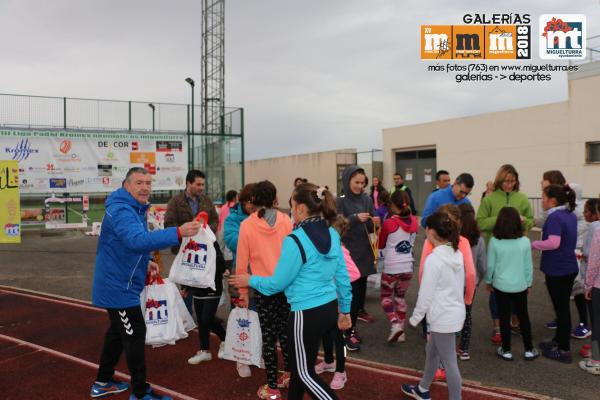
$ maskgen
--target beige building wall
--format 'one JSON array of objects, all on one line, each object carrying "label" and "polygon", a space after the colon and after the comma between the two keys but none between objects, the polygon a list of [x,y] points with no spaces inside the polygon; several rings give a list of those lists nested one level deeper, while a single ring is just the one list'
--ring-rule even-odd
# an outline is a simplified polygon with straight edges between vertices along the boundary
[{"label": "beige building wall", "polygon": [[321,185],[326,185],[337,194],[338,187],[337,180],[338,165],[352,164],[356,162],[356,149],[345,149],[316,153],[310,153],[249,161],[245,161],[245,183],[255,182],[267,179],[276,186],[281,207],[286,208],[293,189],[293,182],[296,177],[306,178],[310,182]]},{"label": "beige building wall", "polygon": [[383,142],[385,183],[390,184],[395,167],[395,155],[397,151],[433,148],[437,150],[437,169],[445,169],[450,171],[452,179],[462,172],[470,172],[475,178],[474,194],[471,200],[477,206],[487,180],[493,180],[499,166],[506,163],[514,164],[520,174],[521,190],[530,197],[541,197],[540,182],[544,170],[560,169],[568,181],[580,183],[583,187],[585,197],[599,196],[600,190],[600,164],[586,164],[585,141],[600,141],[600,108],[598,98],[600,91],[600,63],[587,64],[583,71],[569,76],[569,100],[564,102],[423,124],[393,128],[383,129]]}]

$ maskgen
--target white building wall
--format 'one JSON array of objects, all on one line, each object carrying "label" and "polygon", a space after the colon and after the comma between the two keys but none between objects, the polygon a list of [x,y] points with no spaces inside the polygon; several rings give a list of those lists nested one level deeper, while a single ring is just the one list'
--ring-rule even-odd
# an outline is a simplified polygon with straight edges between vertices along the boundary
[{"label": "white building wall", "polygon": [[266,179],[274,183],[278,192],[278,197],[281,207],[286,208],[293,189],[293,182],[296,177],[306,178],[310,182],[320,185],[327,185],[334,193],[337,193],[337,164],[350,164],[356,161],[356,149],[344,149],[317,153],[310,153],[257,160],[245,161],[245,183],[258,182]]},{"label": "white building wall", "polygon": [[578,79],[577,75],[571,76],[569,82],[569,101],[513,110],[383,130],[384,170],[385,182],[389,187],[395,168],[395,154],[398,150],[426,148],[437,148],[437,169],[449,170],[453,179],[461,172],[470,172],[475,178],[475,186],[472,201],[477,206],[486,182],[493,179],[499,166],[506,163],[514,164],[520,174],[521,190],[530,197],[541,197],[540,182],[543,171],[554,169],[561,170],[568,181],[581,183],[586,197],[598,196],[600,192],[600,164],[585,164],[585,141],[600,140],[600,108],[597,96],[600,91],[600,74]]}]

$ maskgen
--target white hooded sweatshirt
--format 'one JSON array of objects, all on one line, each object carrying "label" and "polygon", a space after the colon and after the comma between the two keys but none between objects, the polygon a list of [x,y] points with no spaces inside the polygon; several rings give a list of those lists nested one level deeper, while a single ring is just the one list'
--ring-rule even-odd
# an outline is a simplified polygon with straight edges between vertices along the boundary
[{"label": "white hooded sweatshirt", "polygon": [[418,296],[417,304],[409,321],[411,325],[415,326],[426,316],[432,332],[443,333],[451,333],[458,332],[462,329],[465,317],[464,293],[465,287],[465,278],[463,257],[460,251],[456,251],[449,245],[440,245],[435,248],[425,261],[424,270]]}]

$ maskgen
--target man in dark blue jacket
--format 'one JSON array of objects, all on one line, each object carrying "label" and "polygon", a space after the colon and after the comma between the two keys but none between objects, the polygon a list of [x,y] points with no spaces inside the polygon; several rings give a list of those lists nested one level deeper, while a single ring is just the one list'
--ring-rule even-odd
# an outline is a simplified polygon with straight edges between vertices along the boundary
[{"label": "man in dark blue jacket", "polygon": [[129,170],[122,187],[111,194],[105,202],[105,215],[102,222],[102,230],[98,243],[92,295],[92,304],[107,309],[110,322],[110,327],[106,333],[97,378],[91,389],[91,398],[97,398],[124,391],[129,388],[129,384],[113,380],[114,368],[124,350],[131,379],[132,393],[129,400],[140,399],[148,400],[171,399],[155,394],[146,382],[146,373],[144,348],[145,344],[146,327],[140,304],[140,296],[148,272],[153,275],[158,272],[158,265],[153,262],[150,255],[151,251],[177,245],[182,237],[193,236],[199,231],[200,226],[199,222],[189,222],[180,226],[154,232],[148,232],[146,219],[152,182],[151,176],[146,169],[137,167]]},{"label": "man in dark blue jacket", "polygon": [[464,203],[470,203],[470,200],[467,198],[470,194],[474,185],[474,180],[471,174],[467,173],[463,173],[458,176],[453,184],[443,189],[440,189],[431,193],[427,199],[421,218],[421,225],[424,229],[426,226],[426,221],[429,216],[438,210],[438,208],[446,204],[452,204],[458,206]]}]

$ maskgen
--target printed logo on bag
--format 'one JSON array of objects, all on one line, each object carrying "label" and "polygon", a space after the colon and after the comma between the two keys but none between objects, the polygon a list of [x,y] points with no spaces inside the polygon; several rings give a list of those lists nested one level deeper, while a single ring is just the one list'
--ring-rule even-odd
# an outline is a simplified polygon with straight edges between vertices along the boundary
[{"label": "printed logo on bag", "polygon": [[168,317],[167,300],[162,300],[148,299],[146,302],[146,325],[162,325],[168,323]]},{"label": "printed logo on bag", "polygon": [[198,243],[191,239],[186,245],[183,252],[183,258],[182,265],[186,266],[192,269],[205,270],[206,268],[208,250],[206,244]]},{"label": "printed logo on bag", "polygon": [[244,342],[245,341],[249,338],[249,336],[243,329],[248,328],[246,329],[250,329],[250,326],[251,322],[247,319],[241,319],[241,318],[236,320],[238,324],[238,325],[242,330],[239,334],[238,336],[240,340],[240,341]]},{"label": "printed logo on bag", "polygon": [[579,14],[564,14],[558,15],[548,14],[540,15],[539,24],[540,41],[539,46],[540,59],[585,59],[586,55],[586,19],[585,15]]}]

